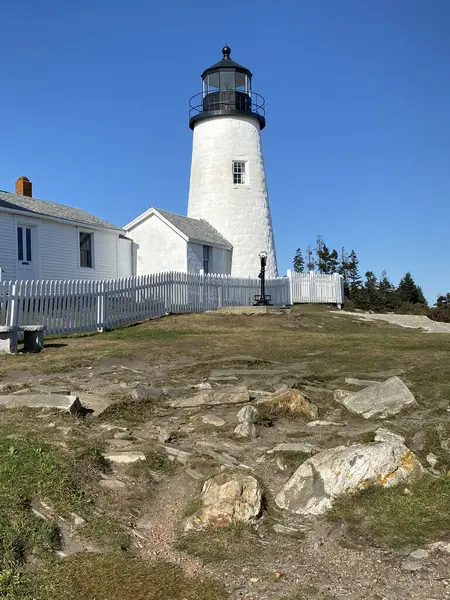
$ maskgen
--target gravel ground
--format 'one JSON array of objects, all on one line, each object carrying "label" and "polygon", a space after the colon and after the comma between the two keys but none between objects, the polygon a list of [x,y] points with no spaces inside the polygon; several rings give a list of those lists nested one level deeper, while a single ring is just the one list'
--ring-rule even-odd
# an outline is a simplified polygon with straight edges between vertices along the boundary
[{"label": "gravel ground", "polygon": [[341,311],[337,314],[344,314],[359,318],[373,321],[378,320],[384,321],[407,328],[416,328],[423,329],[425,333],[450,333],[450,323],[443,323],[431,320],[427,316],[411,315],[389,314],[355,313],[355,312]]}]

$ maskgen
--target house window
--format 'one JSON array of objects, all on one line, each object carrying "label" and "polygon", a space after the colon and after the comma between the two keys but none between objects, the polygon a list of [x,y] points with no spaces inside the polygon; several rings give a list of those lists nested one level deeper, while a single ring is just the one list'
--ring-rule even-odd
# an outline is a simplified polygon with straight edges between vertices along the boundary
[{"label": "house window", "polygon": [[203,246],[203,270],[204,274],[209,274],[210,270],[211,254],[212,249],[210,246],[204,245]]},{"label": "house window", "polygon": [[233,161],[233,183],[237,185],[246,184],[246,161]]},{"label": "house window", "polygon": [[93,242],[93,233],[81,232],[79,233],[80,253],[80,266],[83,267],[92,268],[93,266],[92,254]]},{"label": "house window", "polygon": [[31,228],[26,227],[22,226],[18,226],[17,231],[18,261],[25,262],[32,262],[32,245]]}]

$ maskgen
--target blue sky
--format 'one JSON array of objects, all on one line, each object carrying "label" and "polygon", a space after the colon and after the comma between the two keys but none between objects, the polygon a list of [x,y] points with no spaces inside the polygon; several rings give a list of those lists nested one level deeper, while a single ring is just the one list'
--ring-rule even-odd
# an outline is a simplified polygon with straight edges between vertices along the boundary
[{"label": "blue sky", "polygon": [[432,302],[438,293],[450,291],[448,244],[450,213],[450,4],[447,0],[289,0],[231,3],[205,1],[91,0],[72,1],[50,0],[5,0],[0,9],[2,32],[0,114],[1,133],[0,189],[13,191],[15,179],[22,174],[32,179],[35,197],[77,206],[122,226],[152,205],[186,215],[190,168],[191,132],[188,126],[188,98],[200,90],[200,72],[219,59],[226,38],[232,49],[232,58],[253,70],[253,89],[266,97],[268,126],[262,133],[280,273],[290,267],[295,249],[313,244],[320,233],[330,247],[356,249],[362,271],[386,269],[395,283],[409,269]]}]

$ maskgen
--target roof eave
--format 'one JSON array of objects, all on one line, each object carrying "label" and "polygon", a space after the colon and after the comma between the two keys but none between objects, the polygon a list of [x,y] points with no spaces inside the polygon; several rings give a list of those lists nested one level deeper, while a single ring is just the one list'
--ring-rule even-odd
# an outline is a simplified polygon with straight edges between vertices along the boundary
[{"label": "roof eave", "polygon": [[188,238],[189,243],[194,243],[202,245],[206,245],[216,247],[221,249],[232,250],[233,246],[228,242],[219,242],[207,240],[202,240],[194,238]]},{"label": "roof eave", "polygon": [[0,211],[3,212],[19,215],[23,217],[44,219],[55,222],[67,224],[90,229],[103,230],[107,230],[119,232],[123,231],[123,229],[112,226],[105,226],[97,224],[92,224],[81,221],[63,218],[61,217],[56,217],[42,213],[31,211],[25,208],[19,209],[21,208],[14,209],[0,206]]}]

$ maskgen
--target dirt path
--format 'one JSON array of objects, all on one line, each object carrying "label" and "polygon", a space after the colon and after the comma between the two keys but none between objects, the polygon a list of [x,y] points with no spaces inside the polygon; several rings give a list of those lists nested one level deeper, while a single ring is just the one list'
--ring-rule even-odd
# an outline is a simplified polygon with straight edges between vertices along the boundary
[{"label": "dirt path", "polygon": [[343,311],[335,314],[343,314],[362,319],[373,321],[379,320],[388,322],[392,324],[407,328],[414,328],[423,329],[425,333],[450,333],[450,323],[443,323],[430,320],[427,316],[413,315],[359,313],[354,312]]},{"label": "dirt path", "polygon": [[186,555],[177,551],[174,546],[179,534],[178,529],[180,521],[180,514],[188,499],[195,497],[195,482],[183,472],[179,474],[159,484],[157,497],[151,499],[147,510],[137,523],[137,533],[145,538],[145,552],[159,559],[164,559],[181,565],[187,574],[192,575],[202,569],[202,564]]}]

